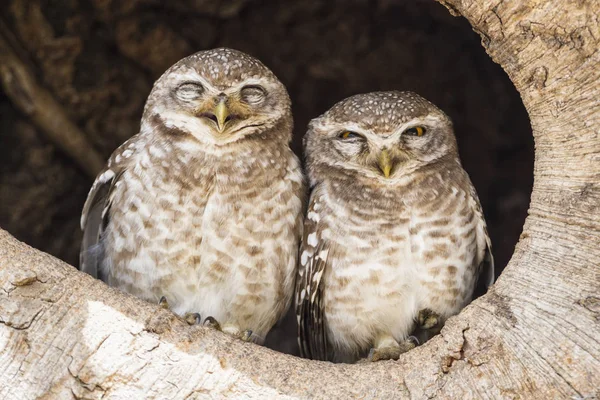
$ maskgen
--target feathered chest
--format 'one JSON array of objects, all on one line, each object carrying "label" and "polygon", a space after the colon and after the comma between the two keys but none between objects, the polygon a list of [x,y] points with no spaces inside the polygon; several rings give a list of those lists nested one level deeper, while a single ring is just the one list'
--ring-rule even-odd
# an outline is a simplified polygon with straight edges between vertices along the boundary
[{"label": "feathered chest", "polygon": [[[147,166],[143,156],[123,172],[113,190],[106,244],[116,274],[126,275],[135,269],[143,270],[146,278],[153,281],[138,286],[150,287],[161,284],[168,276],[196,270],[215,271],[202,266],[215,265],[216,260],[222,260],[225,269],[236,267],[232,260],[243,263],[250,259],[248,255],[276,260],[285,255],[281,248],[295,247],[296,237],[295,226],[301,211],[301,198],[302,180],[299,167],[290,155],[289,160],[282,159],[274,163],[246,158],[242,164],[233,159],[220,159],[187,160],[182,157]],[[258,248],[264,256],[256,255]]]},{"label": "feathered chest", "polygon": [[448,185],[441,188],[430,188],[424,186],[395,191],[356,191],[354,201],[344,201],[333,192],[326,191],[321,197],[324,210],[320,224],[324,237],[338,256],[340,265],[364,265],[376,263],[384,263],[390,266],[404,264],[418,265],[428,263],[438,258],[447,258],[460,250],[462,251],[474,243],[476,236],[477,219],[471,207],[468,193],[456,186]]},{"label": "feathered chest", "polygon": [[482,254],[478,249],[477,219],[467,200],[468,193],[452,188],[443,196],[421,197],[422,201],[398,202],[394,208],[391,202],[373,202],[370,210],[358,210],[323,195],[322,202],[327,212],[322,212],[323,235],[329,244],[328,265],[324,277],[324,306],[331,337],[342,338],[346,344],[368,342],[373,331],[384,330],[397,334],[399,341],[409,330],[415,314],[421,307],[433,307],[445,315],[453,312],[469,297],[472,290],[476,267],[481,261]]}]

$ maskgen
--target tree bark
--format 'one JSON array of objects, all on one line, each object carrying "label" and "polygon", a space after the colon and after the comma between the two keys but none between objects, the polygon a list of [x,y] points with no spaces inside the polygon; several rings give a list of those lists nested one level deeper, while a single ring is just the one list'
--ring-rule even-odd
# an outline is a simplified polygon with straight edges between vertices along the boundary
[{"label": "tree bark", "polygon": [[304,360],[240,341],[202,327],[190,327],[170,313],[110,288],[54,258],[22,244],[1,230],[0,240],[0,398],[13,399],[53,398],[260,398],[278,397],[287,398],[559,398],[590,399],[600,396],[600,107],[600,6],[593,0],[534,0],[514,2],[483,0],[444,0],[451,13],[465,16],[480,35],[487,53],[504,68],[521,95],[530,117],[536,145],[535,180],[529,214],[512,260],[491,290],[448,321],[439,336],[395,361],[350,366]]}]

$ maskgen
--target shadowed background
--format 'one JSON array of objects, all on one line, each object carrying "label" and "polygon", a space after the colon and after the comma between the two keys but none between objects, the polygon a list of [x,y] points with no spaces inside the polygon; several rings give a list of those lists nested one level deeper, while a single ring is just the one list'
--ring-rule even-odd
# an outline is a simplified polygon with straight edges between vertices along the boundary
[{"label": "shadowed background", "polygon": [[27,116],[6,86],[11,75],[0,67],[5,88],[0,93],[0,226],[27,243],[77,266],[80,240],[79,216],[93,177],[94,167],[85,163],[96,155],[105,160],[119,144],[138,131],[143,105],[154,81],[175,61],[198,50],[223,46],[235,48],[257,57],[275,72],[291,93],[295,123],[294,150],[300,155],[301,140],[308,122],[348,95],[377,90],[414,90],[437,105],[453,118],[463,164],[477,188],[487,219],[499,273],[509,259],[520,234],[527,211],[533,178],[533,141],[527,115],[518,94],[503,71],[485,53],[466,20],[450,16],[445,8],[431,0],[315,1],[184,0],[167,2],[143,0],[9,0],[0,3],[0,38],[13,54],[15,59],[59,107],[59,114],[73,122],[87,142],[70,152],[63,150],[59,140],[49,137],[47,123]]}]

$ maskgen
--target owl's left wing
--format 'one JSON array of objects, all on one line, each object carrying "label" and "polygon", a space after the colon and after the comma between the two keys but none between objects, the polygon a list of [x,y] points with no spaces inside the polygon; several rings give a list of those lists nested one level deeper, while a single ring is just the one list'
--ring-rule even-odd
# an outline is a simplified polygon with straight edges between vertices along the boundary
[{"label": "owl's left wing", "polygon": [[317,201],[316,189],[311,198],[304,224],[304,228],[300,251],[298,274],[295,294],[296,310],[298,325],[298,338],[301,356],[307,358],[317,360],[328,360],[327,340],[324,322],[323,286],[323,275],[325,271],[330,250],[327,241],[323,239],[321,234],[323,229],[319,211],[323,211]]},{"label": "owl's left wing", "polygon": [[483,235],[485,246],[483,259],[477,269],[476,274],[477,274],[475,287],[474,298],[486,293],[488,288],[494,283],[495,273],[494,260],[492,250],[492,246],[482,209],[477,194],[473,185],[471,183],[470,192],[470,200],[477,219],[478,219],[477,230],[477,235]]},{"label": "owl's left wing", "polygon": [[97,177],[89,193],[82,212],[81,221],[81,227],[83,231],[83,237],[80,254],[80,269],[96,278],[106,281],[106,277],[102,274],[101,266],[104,250],[101,241],[102,236],[109,222],[108,214],[111,203],[111,194],[123,171],[115,171],[115,168],[110,168],[106,167]]},{"label": "owl's left wing", "polygon": [[139,135],[135,135],[114,151],[105,167],[98,175],[91,188],[83,208],[80,222],[83,233],[80,255],[80,270],[106,282],[107,278],[102,268],[102,263],[105,256],[102,238],[110,222],[109,213],[115,188],[127,167],[129,155],[133,154],[133,146]]}]

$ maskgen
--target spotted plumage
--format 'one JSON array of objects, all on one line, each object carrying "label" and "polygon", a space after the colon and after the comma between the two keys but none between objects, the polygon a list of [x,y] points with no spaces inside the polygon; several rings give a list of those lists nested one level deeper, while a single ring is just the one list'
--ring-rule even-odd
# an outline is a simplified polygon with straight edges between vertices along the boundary
[{"label": "spotted plumage", "polygon": [[214,317],[225,331],[238,335],[245,330],[253,331],[252,339],[259,343],[289,306],[292,298],[305,189],[299,162],[289,147],[292,128],[290,102],[286,89],[264,65],[248,55],[229,49],[217,49],[197,53],[178,62],[157,80],[145,106],[140,133],[131,138],[115,151],[93,185],[83,210],[81,223],[84,234],[80,268],[113,286],[151,302],[158,302],[164,296],[173,311],[181,315],[192,312]]},{"label": "spotted plumage", "polygon": [[[493,282],[493,262],[490,242],[478,198],[468,176],[461,166],[451,122],[443,112],[422,97],[410,92],[378,92],[351,97],[337,104],[329,111],[311,122],[305,140],[305,150],[311,193],[301,246],[296,292],[296,302],[301,352],[307,358],[351,362],[367,355],[372,359],[397,358],[400,353],[415,346],[406,339],[417,328],[422,315],[435,315],[438,327],[450,316],[459,312],[471,300],[476,283],[486,286]],[[429,322],[420,322],[429,329]]]}]

